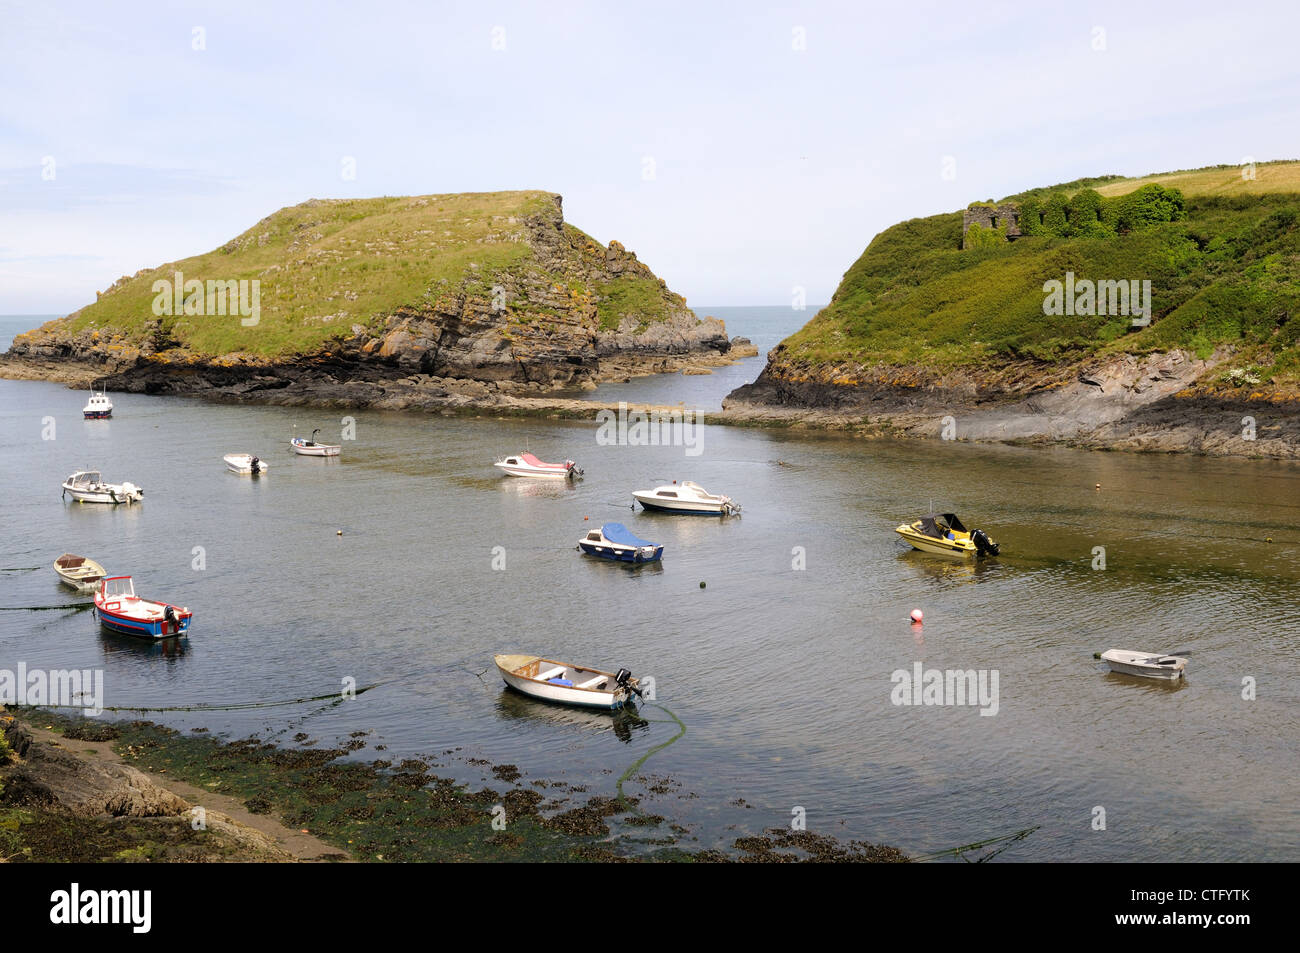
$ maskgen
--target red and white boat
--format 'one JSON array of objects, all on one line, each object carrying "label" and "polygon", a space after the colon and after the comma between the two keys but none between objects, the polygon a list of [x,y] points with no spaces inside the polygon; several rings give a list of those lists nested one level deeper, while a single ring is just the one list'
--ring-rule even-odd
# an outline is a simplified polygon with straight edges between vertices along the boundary
[{"label": "red and white boat", "polygon": [[493,465],[514,477],[575,478],[582,475],[584,471],[571,460],[567,460],[563,463],[551,463],[543,462],[529,452],[506,457]]},{"label": "red and white boat", "polygon": [[187,632],[193,613],[187,608],[146,600],[135,595],[132,576],[103,578],[94,599],[98,619],[104,627],[118,633],[156,639],[178,636]]}]

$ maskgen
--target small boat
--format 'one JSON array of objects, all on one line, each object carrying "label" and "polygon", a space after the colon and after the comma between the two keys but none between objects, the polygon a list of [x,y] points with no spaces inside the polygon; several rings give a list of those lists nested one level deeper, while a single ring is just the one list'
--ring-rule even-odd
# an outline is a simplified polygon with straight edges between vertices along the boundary
[{"label": "small boat", "polygon": [[106,574],[102,566],[90,558],[65,553],[55,560],[54,569],[62,582],[78,590],[82,590],[96,587]]},{"label": "small boat", "polygon": [[578,543],[578,547],[586,554],[608,559],[637,563],[657,561],[662,558],[663,545],[641,539],[633,534],[622,523],[612,522],[604,524],[599,530],[589,531]]},{"label": "small boat", "polygon": [[89,400],[83,409],[84,419],[106,419],[111,417],[113,406],[104,391],[96,392],[92,386]]},{"label": "small boat", "polygon": [[686,481],[680,484],[664,485],[651,490],[634,491],[633,496],[645,509],[697,515],[725,516],[740,513],[741,506],[728,496],[711,494],[694,482]]},{"label": "small boat", "polygon": [[512,654],[494,655],[494,661],[507,685],[527,695],[546,701],[592,708],[617,709],[630,702],[633,695],[641,696],[638,681],[626,668],[613,673],[571,665],[530,655]]},{"label": "small boat", "polygon": [[1127,650],[1112,649],[1102,653],[1100,658],[1106,662],[1112,672],[1142,677],[1173,680],[1183,677],[1185,668],[1188,660],[1184,657]]},{"label": "small boat", "polygon": [[135,595],[132,576],[103,578],[94,599],[96,612],[103,627],[119,633],[150,638],[166,638],[186,633],[193,615],[187,608],[146,600]]},{"label": "small boat", "polygon": [[312,431],[311,439],[307,439],[295,437],[291,439],[291,446],[295,453],[302,455],[323,457],[338,456],[341,452],[341,445],[334,445],[322,444],[315,441],[316,434],[320,432],[319,428]]},{"label": "small boat", "polygon": [[235,473],[259,475],[267,472],[268,464],[256,456],[245,453],[231,453],[223,457],[228,469]]},{"label": "small boat", "polygon": [[567,460],[563,463],[545,463],[530,453],[522,453],[505,458],[492,464],[510,475],[520,477],[575,478],[583,475],[584,471],[571,460]]},{"label": "small boat", "polygon": [[910,524],[903,524],[895,528],[895,532],[916,549],[926,552],[967,557],[974,556],[998,555],[1001,548],[980,529],[967,530],[954,513],[936,514],[928,515]]},{"label": "small boat", "polygon": [[63,497],[70,495],[78,502],[107,503],[115,504],[141,502],[144,490],[132,483],[111,484],[103,482],[100,471],[77,471],[68,477],[62,485]]}]

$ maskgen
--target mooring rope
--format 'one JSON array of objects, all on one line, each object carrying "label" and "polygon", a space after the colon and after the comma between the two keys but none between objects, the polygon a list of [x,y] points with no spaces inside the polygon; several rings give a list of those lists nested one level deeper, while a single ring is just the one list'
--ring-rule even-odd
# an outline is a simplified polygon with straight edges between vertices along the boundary
[{"label": "mooring rope", "polygon": [[[346,696],[338,690],[327,694],[266,702],[248,702],[223,705],[207,704],[199,704],[187,706],[152,707],[140,706],[106,706],[101,710],[107,712],[181,712],[204,711],[227,711],[282,707],[317,701],[342,701]],[[85,709],[87,705],[61,705],[48,704],[29,706],[34,708],[73,709]],[[351,695],[360,695],[385,683],[379,682],[353,689]]]},{"label": "mooring rope", "polygon": [[69,611],[80,612],[93,608],[93,603],[73,603],[68,604],[49,606],[26,606],[0,607],[0,611]]},{"label": "mooring rope", "polygon": [[963,856],[965,852],[982,848],[995,843],[1004,842],[1003,846],[984,857],[977,859],[976,864],[988,861],[1016,842],[1022,840],[1039,829],[1041,825],[1032,827],[965,845],[911,858],[913,862],[923,862],[949,856],[960,857],[968,862],[972,862]]},{"label": "mooring rope", "polygon": [[626,800],[623,790],[624,782],[637,772],[642,765],[653,755],[677,741],[686,734],[686,726],[677,716],[664,706],[656,703],[650,703],[663,711],[679,726],[680,730],[675,736],[651,748],[631,765],[617,781],[618,800],[626,804]]}]

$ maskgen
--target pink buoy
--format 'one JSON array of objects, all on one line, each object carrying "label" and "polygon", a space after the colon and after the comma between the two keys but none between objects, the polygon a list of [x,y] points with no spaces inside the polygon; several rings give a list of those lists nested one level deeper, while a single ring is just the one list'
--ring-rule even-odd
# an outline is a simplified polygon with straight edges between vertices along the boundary
[{"label": "pink buoy", "polygon": [[910,617],[914,623],[921,623],[923,620],[923,615],[922,610],[918,609],[911,610]]}]

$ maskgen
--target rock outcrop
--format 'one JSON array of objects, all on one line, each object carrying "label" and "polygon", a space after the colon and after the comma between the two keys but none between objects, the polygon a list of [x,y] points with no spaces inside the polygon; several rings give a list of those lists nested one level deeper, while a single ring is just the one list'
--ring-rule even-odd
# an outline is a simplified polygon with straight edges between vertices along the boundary
[{"label": "rock outcrop", "polygon": [[[423,377],[453,390],[525,395],[548,391],[589,389],[600,381],[729,360],[730,344],[723,321],[697,317],[680,297],[616,240],[604,247],[564,221],[560,196],[547,193],[499,193],[483,196],[432,196],[359,202],[312,202],[279,212],[213,253],[122,278],[83,310],[17,337],[0,367],[4,376],[52,378],[80,384],[94,377],[113,389],[178,393],[224,392],[232,396],[289,387],[327,399],[342,398],[348,385]],[[260,312],[254,318],[204,310],[202,288],[180,308],[154,290],[175,275],[209,280],[206,302],[212,311],[212,279],[259,281]]]}]

